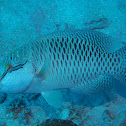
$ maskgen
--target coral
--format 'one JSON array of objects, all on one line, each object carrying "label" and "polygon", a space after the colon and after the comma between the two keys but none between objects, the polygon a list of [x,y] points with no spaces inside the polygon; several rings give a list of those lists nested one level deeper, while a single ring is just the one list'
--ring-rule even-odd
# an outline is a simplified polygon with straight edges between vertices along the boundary
[{"label": "coral", "polygon": [[14,119],[19,119],[20,122],[26,124],[30,124],[30,118],[32,117],[32,113],[30,109],[30,108],[27,107],[25,102],[21,99],[17,99],[15,100],[11,103],[7,109],[7,113],[9,114],[10,112],[11,119],[16,120]]},{"label": "coral", "polygon": [[[49,118],[56,117],[54,116],[56,113],[53,115],[49,113],[54,113],[54,111],[50,108],[48,107],[46,102],[44,102],[40,94],[18,94],[20,95],[15,96],[14,100],[11,101],[11,104],[10,102],[7,108],[6,106],[6,113],[7,119],[9,119],[14,122],[16,123],[16,122],[23,125],[37,125],[43,122],[44,121]],[[48,111],[45,111],[46,110]]]},{"label": "coral", "polygon": [[87,108],[84,106],[79,106],[75,105],[71,104],[73,105],[67,104],[65,104],[64,107],[65,108],[61,110],[60,118],[62,114],[62,111],[64,114],[64,110],[68,109],[69,111],[70,112],[66,111],[67,113],[68,115],[69,113],[67,120],[70,120],[76,124],[80,126],[85,124],[86,122],[86,121],[91,117],[87,115],[87,114],[90,109],[91,108]]},{"label": "coral", "polygon": [[106,122],[106,125],[113,125],[113,121],[115,118],[115,117],[111,111],[109,110],[105,110],[102,115],[104,125]]},{"label": "coral", "polygon": [[42,95],[38,93],[31,93],[29,94],[22,94],[20,97],[21,99],[27,102],[27,105],[29,101],[31,104],[31,101],[35,101]]}]

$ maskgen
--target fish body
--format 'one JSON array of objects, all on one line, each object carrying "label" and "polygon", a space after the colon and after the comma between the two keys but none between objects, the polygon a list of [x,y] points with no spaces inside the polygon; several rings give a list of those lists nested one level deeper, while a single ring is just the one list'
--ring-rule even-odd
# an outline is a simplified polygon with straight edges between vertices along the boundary
[{"label": "fish body", "polygon": [[118,80],[122,85],[126,86],[126,46],[122,43],[120,43],[103,33],[95,31],[85,30],[76,30],[72,31],[66,31],[54,33],[49,34],[34,42],[27,45],[22,46],[11,53],[4,60],[1,64],[1,80],[0,84],[2,85],[1,92],[18,93],[36,93],[45,92],[58,89],[67,88],[71,89],[77,92],[81,92],[87,94],[104,91],[115,86]]}]

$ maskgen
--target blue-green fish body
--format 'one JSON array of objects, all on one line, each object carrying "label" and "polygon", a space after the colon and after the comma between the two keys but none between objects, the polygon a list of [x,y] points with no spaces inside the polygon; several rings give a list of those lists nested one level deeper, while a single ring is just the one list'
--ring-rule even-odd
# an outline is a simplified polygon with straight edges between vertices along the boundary
[{"label": "blue-green fish body", "polygon": [[108,89],[114,87],[117,80],[123,85],[126,86],[126,47],[123,43],[118,43],[113,39],[102,33],[94,31],[86,30],[76,30],[74,31],[67,31],[54,33],[47,35],[36,41],[27,45],[22,46],[14,51],[4,59],[4,60],[1,64],[1,81],[0,83],[2,92],[11,93],[37,93],[49,91],[57,89],[65,88],[69,88],[77,92],[82,92],[80,93],[88,94],[103,91]]}]

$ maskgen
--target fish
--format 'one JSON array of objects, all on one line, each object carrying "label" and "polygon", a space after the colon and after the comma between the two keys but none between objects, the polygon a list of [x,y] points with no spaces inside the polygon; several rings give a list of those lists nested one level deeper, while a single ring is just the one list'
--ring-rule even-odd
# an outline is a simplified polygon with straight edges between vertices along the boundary
[{"label": "fish", "polygon": [[23,45],[20,47],[15,49],[6,56],[1,59],[0,66],[1,71],[0,72],[0,92],[11,93],[41,93],[45,94],[47,92],[51,91],[55,91],[59,89],[70,89],[78,93],[89,94],[100,92],[113,88],[120,87],[126,87],[126,45],[118,40],[104,33],[96,31],[84,29],[80,30],[73,30],[61,31],[52,33],[45,35],[39,39],[31,43]]}]

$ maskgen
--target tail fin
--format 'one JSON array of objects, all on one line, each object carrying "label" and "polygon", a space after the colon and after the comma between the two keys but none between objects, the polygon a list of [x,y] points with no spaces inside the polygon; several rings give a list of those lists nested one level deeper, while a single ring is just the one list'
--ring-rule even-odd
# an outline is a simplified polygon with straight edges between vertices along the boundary
[{"label": "tail fin", "polygon": [[122,69],[118,76],[118,79],[115,85],[116,86],[116,90],[118,94],[126,98],[126,46],[125,46],[119,50],[119,52],[123,59],[122,68]]}]

